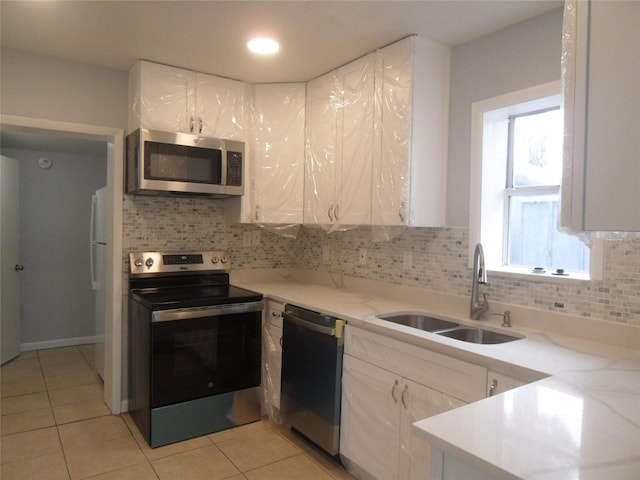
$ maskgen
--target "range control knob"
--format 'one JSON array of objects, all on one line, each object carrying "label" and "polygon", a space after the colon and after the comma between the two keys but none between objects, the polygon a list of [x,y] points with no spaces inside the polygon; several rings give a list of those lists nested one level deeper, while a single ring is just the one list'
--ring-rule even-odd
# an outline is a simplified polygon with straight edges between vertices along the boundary
[{"label": "range control knob", "polygon": [[137,267],[141,267],[143,264],[143,260],[139,258],[134,261],[134,265]]},{"label": "range control knob", "polygon": [[145,262],[145,265],[149,268],[150,268],[154,265],[154,261],[153,258],[149,257]]},{"label": "range control knob", "polygon": [[213,256],[211,260],[212,264],[216,264],[220,261],[219,260],[218,256]]},{"label": "range control knob", "polygon": [[228,261],[228,257],[225,255],[221,257],[221,262],[223,263],[227,263]]}]

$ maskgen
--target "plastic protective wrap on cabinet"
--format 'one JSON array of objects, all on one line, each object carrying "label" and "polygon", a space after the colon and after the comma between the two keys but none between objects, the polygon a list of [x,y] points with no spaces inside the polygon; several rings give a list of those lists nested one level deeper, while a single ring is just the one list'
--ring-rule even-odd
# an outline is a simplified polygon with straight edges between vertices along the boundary
[{"label": "plastic protective wrap on cabinet", "polygon": [[304,223],[319,226],[328,233],[371,224],[372,167],[374,144],[374,68],[375,56],[370,54],[309,82],[307,89],[307,104]]},{"label": "plastic protective wrap on cabinet", "polygon": [[139,61],[130,72],[130,102],[129,131],[144,128],[172,132],[184,132],[224,139],[246,141],[247,131],[248,107],[245,90],[248,86],[242,82],[145,61]]},{"label": "plastic protective wrap on cabinet", "polygon": [[271,333],[269,326],[269,322],[264,322],[262,337],[262,360],[263,370],[262,381],[263,403],[266,413],[271,421],[277,424],[281,424],[282,420],[279,408],[275,406],[280,404],[280,372],[276,366],[280,364],[281,352],[281,346],[275,342],[278,342]]},{"label": "plastic protective wrap on cabinet", "polygon": [[251,112],[252,126],[252,176],[255,183],[252,187],[251,204],[250,210],[254,215],[253,221],[266,229],[282,235],[295,238],[302,220],[302,211],[304,174],[305,85],[301,83],[281,84],[255,85]]}]

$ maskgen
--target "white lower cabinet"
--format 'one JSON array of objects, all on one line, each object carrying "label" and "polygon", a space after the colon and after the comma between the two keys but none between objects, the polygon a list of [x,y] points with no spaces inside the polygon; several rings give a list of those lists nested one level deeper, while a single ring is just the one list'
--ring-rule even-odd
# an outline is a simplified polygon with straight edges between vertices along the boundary
[{"label": "white lower cabinet", "polygon": [[[341,438],[340,454],[348,469],[360,477],[384,480],[401,479],[425,479],[429,477],[430,465],[430,446],[411,433],[411,426],[415,421],[462,406],[471,401],[483,398],[485,393],[486,370],[482,367],[347,325],[345,340],[345,353],[343,365],[343,384]],[[429,378],[439,378],[437,389],[430,385]],[[463,399],[452,396],[452,392],[463,392]],[[460,381],[465,385],[455,385]]]},{"label": "white lower cabinet", "polygon": [[365,470],[372,478],[385,479],[397,479],[400,454],[400,413],[397,401],[401,388],[400,384],[401,378],[390,372],[347,355],[343,359],[343,381],[340,450],[341,456],[347,458],[353,465]]}]

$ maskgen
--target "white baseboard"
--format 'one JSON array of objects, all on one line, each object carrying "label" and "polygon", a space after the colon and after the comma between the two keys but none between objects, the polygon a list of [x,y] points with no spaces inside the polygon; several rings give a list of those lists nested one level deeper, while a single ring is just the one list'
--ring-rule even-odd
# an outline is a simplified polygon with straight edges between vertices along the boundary
[{"label": "white baseboard", "polygon": [[96,343],[101,340],[104,341],[104,336],[100,335],[101,336],[92,336],[68,338],[37,342],[23,343],[20,344],[20,351],[22,352],[35,350],[55,348],[80,345]]}]

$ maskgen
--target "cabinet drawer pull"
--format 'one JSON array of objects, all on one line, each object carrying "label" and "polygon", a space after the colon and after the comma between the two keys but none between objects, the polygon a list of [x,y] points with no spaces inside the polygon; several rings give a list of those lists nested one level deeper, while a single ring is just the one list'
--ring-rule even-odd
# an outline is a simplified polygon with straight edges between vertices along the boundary
[{"label": "cabinet drawer pull", "polygon": [[195,125],[195,121],[193,115],[190,119],[190,133],[193,133],[194,131]]},{"label": "cabinet drawer pull", "polygon": [[391,395],[395,403],[398,403],[398,400],[396,394],[396,390],[399,385],[398,380],[396,379],[393,386],[391,391]]},{"label": "cabinet drawer pull", "polygon": [[334,212],[334,216],[336,223],[339,219],[339,205],[335,205]]},{"label": "cabinet drawer pull", "polygon": [[199,119],[199,129],[198,133],[201,134],[203,130],[203,121],[201,117]]},{"label": "cabinet drawer pull", "polygon": [[331,222],[333,222],[333,205],[330,205],[329,209],[328,210],[328,217]]},{"label": "cabinet drawer pull", "polygon": [[405,384],[401,396],[401,400],[402,404],[406,410],[408,407],[406,401],[406,395],[408,391],[408,386],[409,385]]},{"label": "cabinet drawer pull", "polygon": [[495,393],[498,386],[498,381],[497,379],[493,379],[490,386],[489,391],[489,397],[493,396]]}]

